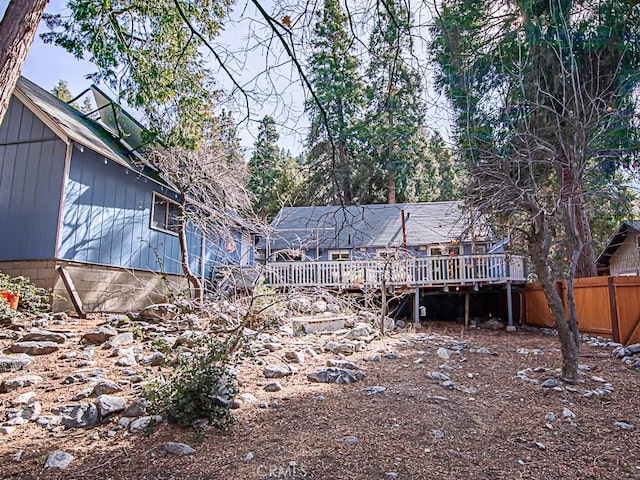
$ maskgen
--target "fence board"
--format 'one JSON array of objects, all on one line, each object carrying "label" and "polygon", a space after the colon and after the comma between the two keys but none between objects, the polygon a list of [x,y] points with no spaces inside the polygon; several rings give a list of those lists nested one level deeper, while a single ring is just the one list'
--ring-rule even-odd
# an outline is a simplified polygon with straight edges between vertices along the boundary
[{"label": "fence board", "polygon": [[616,298],[616,307],[618,319],[618,325],[620,338],[620,342],[626,345],[636,343],[640,343],[640,277],[614,277],[614,287]]},{"label": "fence board", "polygon": [[[640,277],[593,277],[574,280],[574,292],[579,328],[581,332],[611,337],[619,337],[618,341],[626,345],[640,342]],[[526,285],[525,294],[526,324],[537,327],[553,327],[553,320],[545,296],[539,283]],[[566,281],[556,282],[557,287],[561,289],[566,309]]]}]

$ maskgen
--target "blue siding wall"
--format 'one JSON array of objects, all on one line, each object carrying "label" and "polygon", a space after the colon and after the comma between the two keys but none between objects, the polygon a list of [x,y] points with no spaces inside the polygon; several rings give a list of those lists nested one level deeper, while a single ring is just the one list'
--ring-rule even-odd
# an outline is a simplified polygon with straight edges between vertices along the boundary
[{"label": "blue siding wall", "polygon": [[[70,260],[171,273],[181,273],[179,244],[177,236],[149,228],[153,194],[154,190],[168,198],[176,198],[174,193],[150,180],[87,149],[83,151],[74,148],[65,198],[63,232],[60,250],[61,257]],[[199,274],[200,236],[192,232],[188,237],[191,267]]]},{"label": "blue siding wall", "polygon": [[48,259],[54,258],[59,209],[64,172],[65,144],[18,100],[13,98],[0,129],[0,260]]}]

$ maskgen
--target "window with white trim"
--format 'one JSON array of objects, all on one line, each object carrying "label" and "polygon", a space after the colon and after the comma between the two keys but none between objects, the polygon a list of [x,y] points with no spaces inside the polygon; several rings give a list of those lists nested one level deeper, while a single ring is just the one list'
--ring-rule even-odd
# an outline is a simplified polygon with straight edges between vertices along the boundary
[{"label": "window with white trim", "polygon": [[350,258],[350,254],[349,250],[329,250],[328,253],[328,258],[330,261],[343,260],[349,260]]},{"label": "window with white trim", "polygon": [[176,202],[153,191],[153,197],[151,213],[151,228],[168,233],[177,235],[178,231],[178,220],[180,213],[179,204]]}]

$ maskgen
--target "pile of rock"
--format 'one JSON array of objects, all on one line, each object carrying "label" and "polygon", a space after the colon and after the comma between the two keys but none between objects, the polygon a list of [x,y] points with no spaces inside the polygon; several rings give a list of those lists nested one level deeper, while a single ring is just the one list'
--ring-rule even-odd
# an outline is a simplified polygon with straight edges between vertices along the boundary
[{"label": "pile of rock", "polygon": [[615,348],[612,353],[613,356],[620,359],[624,363],[631,366],[640,371],[640,343],[636,343],[625,347],[621,345]]}]

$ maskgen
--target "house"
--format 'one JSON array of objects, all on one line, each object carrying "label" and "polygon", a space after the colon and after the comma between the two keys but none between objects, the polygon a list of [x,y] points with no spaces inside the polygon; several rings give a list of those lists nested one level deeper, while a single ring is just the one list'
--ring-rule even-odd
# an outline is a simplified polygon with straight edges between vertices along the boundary
[{"label": "house", "polygon": [[640,275],[640,220],[633,220],[631,221],[624,221],[609,241],[597,260],[597,264],[599,272],[613,276],[635,276]]},{"label": "house", "polygon": [[[318,287],[346,290],[393,288],[412,292],[414,300],[413,313],[415,319],[420,307],[429,302],[424,297],[434,294],[468,294],[481,291],[506,292],[510,302],[512,283],[525,283],[525,262],[523,257],[505,252],[506,240],[495,238],[485,219],[470,217],[459,202],[433,202],[373,205],[296,207],[282,208],[272,223],[272,232],[259,246],[266,262],[265,275],[270,283],[283,288]],[[467,304],[465,316],[470,315]],[[443,311],[442,316],[453,315]]]},{"label": "house", "polygon": [[[78,302],[86,311],[125,311],[142,307],[165,298],[167,280],[184,286],[175,218],[179,196],[152,166],[144,163],[145,136],[142,127],[102,92],[93,87],[100,119],[94,120],[24,78],[20,78],[0,130],[0,270],[11,275],[27,275],[37,285],[54,290],[53,308],[57,311],[69,310]],[[248,265],[253,263],[253,243],[250,231],[240,219],[228,238],[209,238],[196,228],[189,228],[188,247],[191,269],[204,279],[210,278],[217,265],[231,263]]]}]

